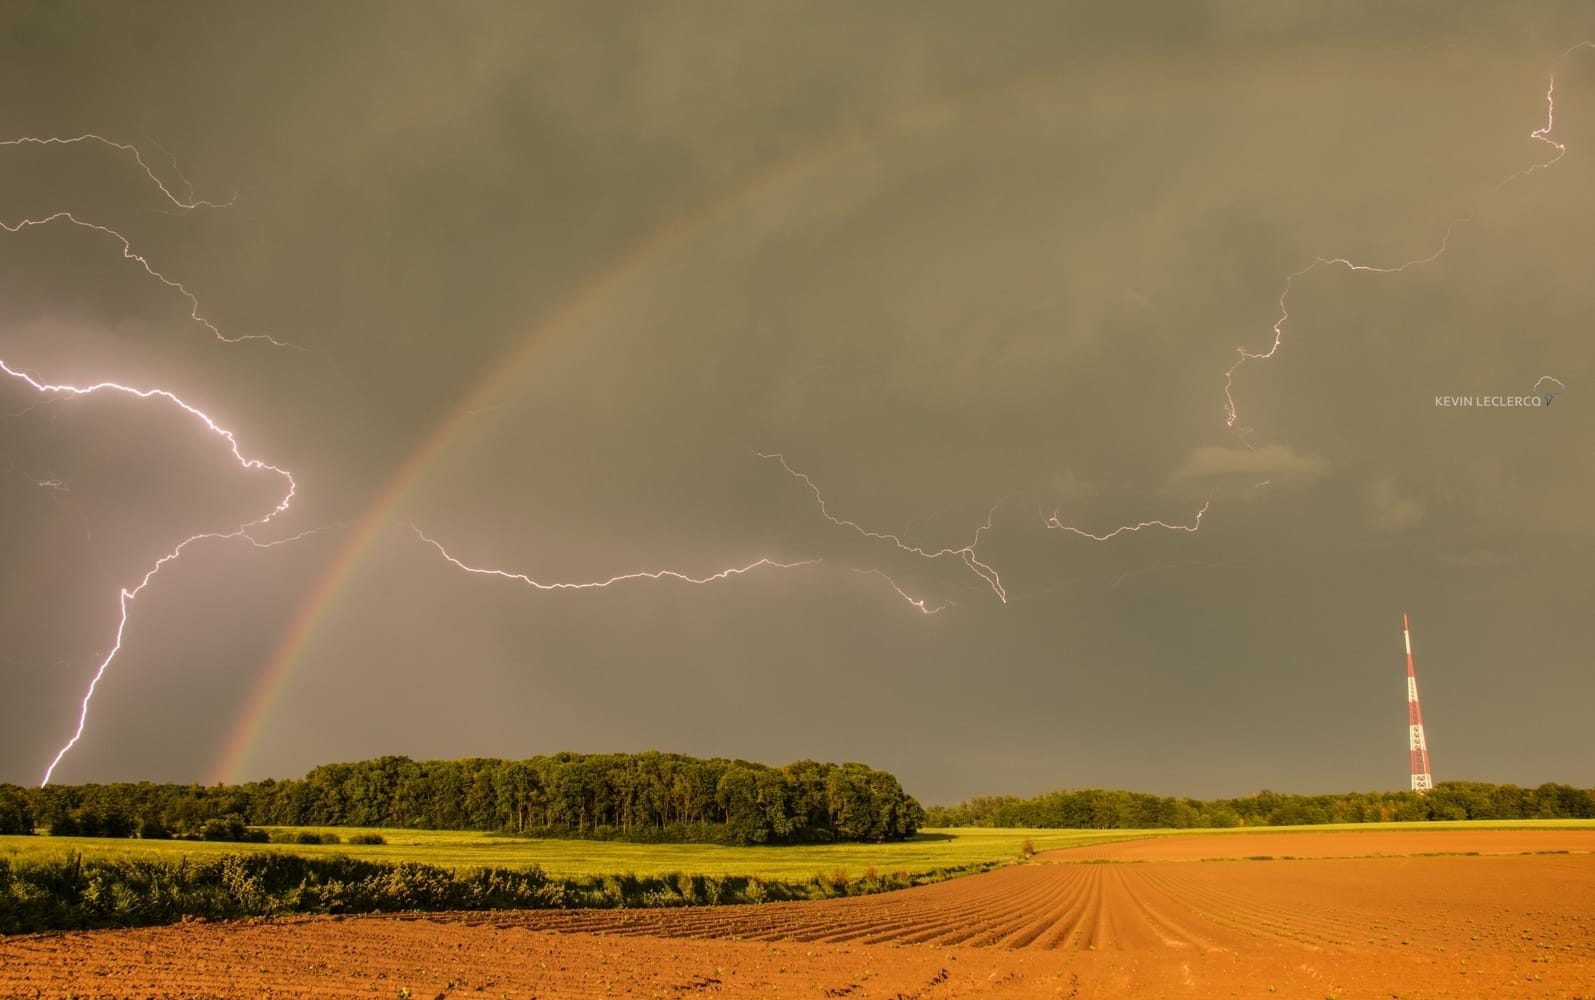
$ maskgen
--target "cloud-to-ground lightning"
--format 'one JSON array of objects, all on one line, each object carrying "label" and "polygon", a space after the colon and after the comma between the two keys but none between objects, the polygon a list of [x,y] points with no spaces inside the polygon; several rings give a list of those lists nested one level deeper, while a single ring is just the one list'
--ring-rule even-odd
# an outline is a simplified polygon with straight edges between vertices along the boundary
[{"label": "cloud-to-ground lightning", "polygon": [[83,735],[93,694],[121,648],[129,616],[129,606],[150,583],[164,566],[176,559],[191,545],[202,540],[244,539],[261,548],[281,542],[262,543],[252,537],[249,531],[262,527],[289,508],[297,489],[293,476],[287,470],[260,459],[246,457],[241,451],[233,432],[222,426],[207,414],[166,389],[135,387],[108,381],[79,386],[41,382],[29,374],[16,370],[0,358],[0,373],[20,381],[38,393],[80,397],[102,392],[123,394],[141,399],[161,399],[195,417],[211,432],[224,440],[238,465],[246,471],[266,471],[279,476],[287,485],[282,497],[268,513],[229,530],[197,533],[184,539],[157,560],[134,586],[121,588],[119,599],[120,614],[112,645],[93,675],[81,703],[77,726],[72,736],[54,757],[44,774],[41,785],[48,784],[54,769]]},{"label": "cloud-to-ground lightning", "polygon": [[788,474],[804,483],[813,495],[823,516],[835,525],[849,528],[866,538],[889,542],[901,551],[932,560],[947,556],[956,557],[985,582],[1001,601],[1006,603],[1007,595],[997,571],[978,557],[977,548],[983,534],[991,529],[996,507],[991,508],[984,522],[977,528],[971,541],[964,546],[930,549],[906,542],[900,535],[867,529],[855,521],[833,515],[819,489],[809,476],[793,468],[782,454],[756,452],[758,458],[779,462]]},{"label": "cloud-to-ground lightning", "polygon": [[418,538],[432,547],[447,561],[459,569],[469,573],[512,580],[542,591],[600,589],[635,580],[674,580],[684,583],[698,585],[710,584],[764,569],[788,570],[819,564],[821,559],[812,559],[784,562],[765,557],[743,565],[722,569],[703,576],[695,576],[675,570],[653,570],[622,573],[604,579],[574,582],[547,582],[534,579],[527,574],[500,569],[470,565],[450,553],[440,542],[424,533],[421,528],[412,523],[408,525]]},{"label": "cloud-to-ground lightning", "polygon": [[[243,540],[260,549],[294,541],[319,529],[272,541],[261,541],[252,534],[289,509],[298,488],[290,471],[264,460],[243,454],[234,432],[166,387],[140,387],[109,380],[77,385],[52,382],[0,359],[0,374],[23,384],[46,399],[75,398],[98,394],[116,394],[173,405],[202,423],[208,431],[224,440],[236,464],[246,472],[266,472],[279,477],[285,486],[280,498],[270,510],[229,530],[198,532],[183,539],[159,557],[134,585],[121,588],[118,599],[119,616],[109,649],[99,660],[81,701],[76,728],[45,769],[40,786],[48,784],[57,766],[84,734],[94,693],[122,648],[133,603],[163,569],[191,546],[205,540]],[[142,255],[134,251],[130,240],[115,229],[82,219],[69,211],[59,211],[10,223],[0,222],[0,229],[15,235],[27,227],[43,226],[62,221],[109,236],[120,244],[123,257],[139,264],[148,275],[182,295],[190,303],[190,317],[224,343],[263,340],[280,347],[292,346],[266,336],[229,337],[202,315],[198,298],[184,285],[160,272]],[[0,146],[101,144],[130,155],[169,203],[183,210],[222,206],[212,202],[178,198],[153,171],[137,147],[89,134],[70,138],[30,137],[0,140]],[[40,480],[40,486],[57,486],[54,480]]]},{"label": "cloud-to-ground lightning", "polygon": [[[1452,220],[1447,226],[1436,250],[1425,256],[1386,266],[1360,264],[1343,257],[1317,257],[1305,266],[1287,276],[1279,298],[1279,316],[1272,328],[1273,338],[1267,350],[1252,352],[1243,347],[1236,348],[1239,357],[1225,373],[1224,387],[1226,427],[1235,428],[1238,414],[1232,391],[1236,372],[1248,361],[1259,361],[1272,358],[1282,346],[1285,325],[1290,317],[1287,300],[1297,280],[1322,266],[1340,267],[1352,272],[1368,272],[1393,274],[1433,262],[1446,253],[1457,228],[1472,221],[1475,215],[1470,214]],[[1556,70],[1574,53],[1582,49],[1595,48],[1595,42],[1585,41],[1569,47],[1552,63],[1546,95],[1546,124],[1530,132],[1530,139],[1550,146],[1554,153],[1550,158],[1514,172],[1492,186],[1488,193],[1494,194],[1513,182],[1555,165],[1566,155],[1567,145],[1551,136],[1555,126]],[[1243,427],[1238,431],[1244,443],[1250,433],[1251,429]]]},{"label": "cloud-to-ground lightning", "polygon": [[[273,540],[263,540],[260,533],[290,508],[299,486],[287,468],[245,455],[232,431],[167,388],[136,386],[108,380],[79,385],[58,384],[0,357],[0,374],[33,390],[42,401],[108,393],[179,408],[225,441],[235,463],[245,472],[279,476],[284,490],[273,508],[232,528],[193,533],[166,550],[135,582],[119,589],[119,617],[108,649],[93,659],[98,663],[81,701],[75,730],[46,768],[40,785],[49,783],[55,769],[84,735],[93,696],[122,649],[135,602],[162,570],[195,544],[206,541],[242,541],[259,549],[285,544],[327,528],[319,528]],[[1457,232],[1474,218],[1468,215],[1450,220],[1432,253],[1391,265],[1360,264],[1345,257],[1319,256],[1284,277],[1272,339],[1265,349],[1236,348],[1238,357],[1223,373],[1224,421],[1249,446],[1250,427],[1240,427],[1234,392],[1238,372],[1248,362],[1274,358],[1283,344],[1290,315],[1289,298],[1297,283],[1317,269],[1342,268],[1349,272],[1394,274],[1434,262],[1448,251]],[[758,452],[758,458],[775,462],[808,488],[824,519],[869,541],[889,543],[899,552],[928,560],[954,559],[968,569],[1004,605],[1010,596],[997,570],[979,555],[979,547],[992,529],[997,506],[991,507],[967,544],[938,547],[908,541],[909,527],[901,535],[871,529],[834,513],[815,481],[789,464],[783,454]],[[668,581],[702,586],[762,571],[792,570],[821,563],[819,558],[785,562],[766,557],[699,576],[672,569],[635,571],[587,581],[540,581],[525,573],[468,564],[413,524],[409,527],[458,571],[512,581],[542,591],[601,589],[633,581]],[[122,232],[65,209],[10,221],[0,218],[0,232],[15,235],[26,229],[70,225],[116,241],[123,258],[140,266],[146,275],[178,294],[190,305],[189,318],[224,344],[260,341],[279,347],[296,346],[266,335],[228,335],[203,314],[198,297],[183,284],[155,267]],[[137,147],[90,133],[76,136],[0,138],[0,147],[101,147],[132,159],[169,207],[180,213],[232,204],[195,199],[193,188],[173,160],[172,171],[186,188],[186,196],[175,194]],[[1550,147],[1551,155],[1509,175],[1488,190],[1489,195],[1560,162],[1567,154],[1567,144],[1555,138],[1556,76],[1561,63],[1583,48],[1595,48],[1595,42],[1582,42],[1565,50],[1551,67],[1544,124],[1528,133],[1532,140]],[[1042,519],[1045,527],[1101,543],[1152,528],[1192,533],[1200,529],[1210,506],[1205,502],[1188,524],[1161,520],[1144,521],[1097,533],[1063,523],[1058,512]],[[934,615],[954,605],[913,596],[884,570],[858,568],[856,574],[881,577],[901,599],[924,615]],[[66,490],[59,480],[29,476],[12,463],[12,469],[42,489]],[[1167,563],[1119,576],[1114,586],[1151,569],[1214,563]]]}]

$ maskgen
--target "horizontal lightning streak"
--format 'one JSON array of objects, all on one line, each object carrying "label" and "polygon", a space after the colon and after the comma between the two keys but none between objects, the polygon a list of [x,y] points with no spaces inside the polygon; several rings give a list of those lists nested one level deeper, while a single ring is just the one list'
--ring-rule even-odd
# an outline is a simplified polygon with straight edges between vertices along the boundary
[{"label": "horizontal lightning streak", "polygon": [[[192,185],[189,185],[190,200],[179,199],[166,186],[145,160],[140,150],[132,145],[115,141],[94,133],[87,133],[73,137],[42,137],[24,136],[0,141],[0,147],[29,145],[46,146],[65,146],[86,143],[96,143],[126,153],[130,153],[145,175],[171,204],[181,209],[190,210],[203,207],[218,208],[230,207],[236,200],[236,194],[224,204],[201,200],[192,200]],[[173,170],[182,178],[181,170],[177,168],[175,158],[167,157],[173,160]]]},{"label": "horizontal lightning streak", "polygon": [[838,517],[832,514],[821,492],[808,475],[794,469],[780,453],[755,452],[758,458],[779,462],[786,472],[806,485],[814,497],[823,516],[833,524],[851,529],[863,536],[871,539],[890,542],[901,551],[929,559],[935,559],[947,556],[956,556],[984,581],[1004,604],[1008,599],[997,571],[977,557],[976,550],[983,534],[991,529],[996,507],[990,509],[983,524],[977,528],[970,543],[961,547],[950,547],[934,550],[908,543],[895,534],[867,529],[855,521]]},{"label": "horizontal lightning streak", "polygon": [[620,574],[601,580],[578,582],[544,582],[536,580],[525,574],[505,570],[469,565],[453,555],[439,542],[426,534],[416,524],[408,523],[413,532],[424,542],[436,549],[446,561],[465,572],[516,581],[542,591],[599,589],[623,582],[643,579],[652,580],[671,579],[690,584],[703,585],[746,574],[762,568],[791,569],[818,564],[821,559],[811,559],[792,562],[781,562],[765,557],[742,566],[723,569],[702,577],[696,577],[674,570],[640,571]]},{"label": "horizontal lightning streak", "polygon": [[13,224],[0,221],[0,230],[15,234],[27,228],[43,226],[62,221],[109,236],[120,243],[123,257],[140,265],[146,274],[181,294],[191,306],[189,315],[192,320],[206,329],[217,339],[225,343],[233,344],[251,341],[263,341],[280,348],[302,351],[308,351],[304,347],[276,339],[268,335],[258,334],[229,337],[200,312],[200,304],[196,295],[180,282],[170,278],[156,269],[144,256],[133,250],[130,240],[118,231],[106,226],[81,219],[69,211],[62,210],[44,216],[23,219]]},{"label": "horizontal lightning streak", "polygon": [[1194,532],[1199,530],[1202,520],[1209,508],[1211,502],[1204,502],[1191,524],[1173,524],[1160,520],[1146,521],[1131,525],[1125,525],[1101,535],[1063,524],[1056,512],[1044,522],[1049,529],[1060,530],[1099,542],[1107,541],[1121,534],[1132,533],[1154,527],[1177,531]]}]

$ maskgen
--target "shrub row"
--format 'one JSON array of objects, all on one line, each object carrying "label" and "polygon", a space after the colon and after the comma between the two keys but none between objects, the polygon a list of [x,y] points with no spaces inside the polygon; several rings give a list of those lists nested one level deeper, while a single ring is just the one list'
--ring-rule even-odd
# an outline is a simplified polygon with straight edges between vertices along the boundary
[{"label": "shrub row", "polygon": [[540,869],[446,868],[417,863],[372,862],[343,856],[308,857],[275,852],[176,860],[84,858],[81,854],[30,860],[0,858],[0,934],[166,924],[186,918],[227,919],[291,915],[461,910],[666,907],[832,898],[901,889],[992,867],[992,863],[913,875],[903,872],[883,875],[872,869],[855,879],[840,871],[801,882],[680,874],[657,876],[616,875],[565,879],[551,878]]}]

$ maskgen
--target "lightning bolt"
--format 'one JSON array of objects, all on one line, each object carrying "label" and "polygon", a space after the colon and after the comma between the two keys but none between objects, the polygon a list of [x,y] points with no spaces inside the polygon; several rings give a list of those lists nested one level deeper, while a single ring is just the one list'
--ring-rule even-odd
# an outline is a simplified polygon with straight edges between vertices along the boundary
[{"label": "lightning bolt", "polygon": [[55,768],[83,735],[93,694],[120,650],[129,618],[130,605],[166,565],[179,557],[189,546],[204,540],[244,539],[258,547],[269,547],[282,542],[261,543],[249,534],[250,530],[264,526],[289,508],[297,488],[294,478],[287,470],[259,459],[246,457],[241,451],[234,434],[205,413],[166,389],[138,388],[108,381],[79,386],[42,382],[27,373],[16,370],[0,358],[0,373],[19,381],[41,394],[80,397],[104,392],[123,394],[141,399],[161,399],[194,417],[209,431],[225,441],[236,463],[245,471],[266,471],[278,476],[287,484],[282,498],[270,512],[226,532],[203,532],[185,538],[155,562],[134,587],[122,587],[119,597],[120,615],[110,650],[99,663],[81,703],[77,726],[72,736],[56,755],[46,770],[40,786],[47,785]]},{"label": "lightning bolt", "polygon": [[[110,648],[99,660],[80,704],[77,724],[70,739],[60,748],[44,772],[40,787],[48,784],[58,764],[84,735],[93,696],[123,646],[133,604],[166,566],[179,558],[189,547],[204,541],[242,540],[257,548],[268,548],[300,539],[326,528],[315,528],[273,541],[263,541],[253,535],[290,508],[298,485],[287,469],[243,453],[234,432],[206,413],[166,388],[135,386],[109,380],[80,385],[49,382],[0,358],[0,374],[24,385],[47,400],[85,397],[97,394],[115,394],[174,406],[202,424],[206,430],[224,441],[235,463],[246,472],[267,472],[279,478],[285,486],[280,498],[269,511],[230,530],[201,532],[186,537],[158,558],[135,584],[119,589],[119,616]],[[67,210],[10,223],[0,222],[0,229],[14,235],[25,229],[64,222],[108,236],[119,243],[123,257],[140,265],[147,275],[180,294],[190,304],[190,318],[227,344],[261,339],[281,348],[294,346],[266,336],[228,337],[201,313],[199,299],[180,282],[168,277],[134,249],[130,240],[115,229],[82,219]],[[179,198],[163,183],[136,147],[90,133],[75,137],[24,137],[0,141],[0,146],[67,146],[94,142],[130,155],[169,204],[185,211],[203,207],[224,207],[228,205],[199,200]],[[40,486],[59,487],[55,481],[39,481]]]},{"label": "lightning bolt", "polygon": [[[64,223],[105,235],[119,244],[123,258],[139,265],[147,275],[175,291],[188,302],[190,319],[203,327],[217,340],[231,344],[253,341],[262,341],[276,347],[305,351],[309,349],[262,334],[229,336],[202,314],[198,297],[182,283],[161,272],[143,255],[135,251],[129,238],[111,227],[80,218],[72,212],[63,210],[10,223],[0,221],[0,228],[13,235],[27,228]],[[135,146],[109,140],[94,133],[68,138],[27,136],[0,141],[0,147],[28,145],[48,146],[99,143],[131,154],[142,171],[169,203],[185,211],[201,208],[224,208],[233,204],[233,200],[224,203],[178,198],[159,178]]]},{"label": "lightning bolt", "polygon": [[[1237,346],[1238,358],[1225,374],[1224,389],[1226,426],[1233,429],[1239,416],[1232,392],[1236,372],[1248,361],[1262,361],[1273,357],[1283,344],[1285,325],[1290,317],[1287,300],[1296,282],[1319,267],[1340,267],[1352,272],[1370,272],[1382,274],[1394,274],[1435,261],[1445,253],[1457,228],[1474,220],[1472,213],[1450,221],[1437,249],[1426,256],[1387,266],[1360,264],[1343,257],[1317,257],[1304,267],[1288,275],[1278,300],[1280,313],[1273,327],[1273,340],[1266,351],[1253,352]],[[1493,195],[1508,185],[1554,165],[1566,155],[1567,145],[1551,137],[1555,124],[1555,76],[1557,68],[1578,50],[1595,47],[1595,42],[1585,41],[1569,47],[1552,64],[1546,95],[1546,124],[1530,132],[1531,139],[1549,146],[1554,152],[1550,158],[1514,172],[1491,187],[1488,192]],[[1252,447],[1246,440],[1252,429],[1244,426],[1238,431],[1243,442]]]},{"label": "lightning bolt", "polygon": [[928,599],[916,598],[907,593],[895,580],[883,571],[874,568],[868,569],[855,569],[851,572],[862,575],[873,575],[881,578],[908,604],[926,615],[933,615],[956,604],[950,600],[946,601],[933,607],[929,606]]},{"label": "lightning bolt", "polygon": [[[1274,357],[1283,345],[1285,328],[1290,318],[1288,299],[1297,282],[1319,268],[1342,268],[1349,272],[1396,274],[1431,263],[1446,253],[1458,228],[1474,220],[1472,214],[1452,220],[1446,227],[1436,249],[1426,255],[1390,265],[1361,264],[1345,257],[1320,256],[1286,276],[1278,301],[1279,315],[1272,327],[1273,339],[1265,351],[1237,347],[1238,358],[1225,372],[1223,388],[1226,427],[1235,429],[1239,414],[1234,397],[1235,375],[1249,361],[1262,361]],[[868,539],[890,542],[900,550],[929,559],[954,556],[960,559],[1006,603],[1008,598],[995,569],[979,559],[976,549],[982,534],[991,528],[993,510],[967,546],[932,549],[913,544],[895,534],[869,529],[852,520],[834,515],[818,487],[809,476],[793,468],[780,453],[760,453],[758,457],[779,462],[789,475],[805,483],[824,517],[834,524],[849,528]],[[1555,127],[1555,69],[1576,51],[1595,47],[1595,42],[1585,41],[1567,48],[1553,65],[1546,93],[1546,123],[1530,132],[1530,139],[1551,147],[1553,155],[1508,176],[1489,189],[1492,194],[1515,181],[1556,164],[1566,155],[1567,146],[1551,136]],[[1199,530],[1211,503],[1207,501],[1188,524],[1156,520],[1127,524],[1100,534],[1064,524],[1056,511],[1043,522],[1048,529],[1067,532],[1099,543],[1151,528],[1193,533]],[[901,597],[928,613],[926,606],[892,583]],[[1248,448],[1253,447],[1247,439],[1253,429],[1243,426],[1237,432]],[[1255,484],[1259,488],[1270,485],[1269,479]]]},{"label": "lightning bolt", "polygon": [[[287,544],[335,526],[324,526],[266,542],[256,534],[289,509],[299,485],[285,468],[244,455],[233,432],[168,389],[136,387],[108,380],[85,385],[56,384],[0,360],[0,375],[22,383],[47,400],[109,393],[176,406],[225,442],[235,462],[244,472],[265,472],[278,476],[285,485],[279,501],[267,512],[232,529],[191,534],[159,557],[135,584],[119,591],[119,618],[111,646],[100,660],[81,702],[76,730],[47,767],[40,785],[47,785],[56,767],[83,736],[94,692],[121,650],[133,603],[166,567],[192,546],[205,541],[243,541],[258,549]],[[1226,426],[1235,430],[1239,416],[1233,392],[1237,373],[1247,362],[1272,359],[1282,346],[1290,315],[1288,299],[1297,282],[1321,267],[1390,275],[1433,262],[1447,252],[1457,228],[1472,221],[1472,215],[1451,220],[1433,253],[1389,266],[1362,264],[1343,257],[1315,257],[1306,266],[1286,276],[1278,301],[1279,315],[1272,328],[1273,340],[1265,351],[1236,347],[1238,357],[1224,373],[1224,409]],[[805,483],[826,520],[872,541],[889,543],[901,552],[929,560],[956,558],[1006,605],[1009,596],[996,569],[979,557],[978,546],[992,527],[997,506],[992,507],[967,544],[937,548],[911,543],[898,534],[868,529],[856,521],[833,514],[819,488],[808,475],[793,468],[781,453],[757,453],[758,458],[779,462],[788,475]],[[414,533],[460,571],[518,582],[541,591],[601,589],[631,581],[667,579],[694,585],[706,585],[762,570],[789,570],[819,564],[819,558],[785,563],[765,558],[698,577],[675,570],[639,571],[583,582],[542,582],[524,573],[467,564],[412,524]],[[0,224],[0,230],[13,235],[34,227],[67,224],[116,240],[124,259],[138,264],[147,275],[183,297],[190,304],[189,318],[223,343],[262,341],[278,347],[305,349],[265,335],[229,336],[203,315],[198,298],[185,285],[158,270],[121,232],[65,210]],[[130,157],[169,205],[181,212],[231,205],[195,199],[192,187],[173,160],[172,169],[187,188],[187,197],[179,197],[161,179],[137,147],[90,133],[72,137],[24,137],[0,140],[2,147],[99,145]],[[1513,182],[1555,165],[1566,155],[1567,145],[1554,138],[1556,69],[1577,50],[1595,47],[1595,42],[1582,42],[1567,49],[1553,65],[1547,90],[1545,125],[1530,132],[1530,138],[1550,147],[1554,154],[1506,177],[1489,190],[1493,194]],[[1043,524],[1099,543],[1150,528],[1197,532],[1210,505],[1205,502],[1189,525],[1157,520],[1128,524],[1099,535],[1062,523],[1056,510]],[[926,616],[952,606],[952,601],[937,605],[913,596],[880,569],[854,569],[855,574],[880,576],[903,600]],[[57,488],[55,481],[36,481],[43,487]],[[1244,440],[1252,429],[1243,427],[1238,430]]]},{"label": "lightning bolt", "polygon": [[[424,533],[416,524],[406,522],[408,526],[420,540],[434,548],[446,561],[464,572],[507,579],[544,591],[600,589],[635,580],[657,580],[671,579],[694,585],[710,584],[763,569],[789,570],[820,564],[823,560],[818,558],[787,562],[761,558],[745,565],[723,569],[705,576],[696,577],[674,570],[640,571],[616,575],[605,579],[579,582],[547,582],[536,580],[526,574],[488,567],[470,565],[452,554],[442,543]],[[950,600],[932,607],[926,599],[916,598],[908,593],[887,574],[877,569],[852,569],[855,574],[879,576],[907,603],[926,615],[935,614],[954,604]]]},{"label": "lightning bolt", "polygon": [[[890,542],[901,551],[932,560],[948,556],[958,557],[1006,604],[1009,598],[996,569],[978,557],[976,550],[983,534],[991,529],[996,506],[990,509],[984,522],[977,527],[973,540],[967,546],[932,549],[912,544],[896,534],[869,529],[852,520],[833,514],[821,491],[808,475],[793,468],[781,453],[754,453],[760,458],[779,462],[788,474],[806,484],[823,516],[833,524],[847,528],[868,539]],[[1106,542],[1118,536],[1156,527],[1174,531],[1197,532],[1210,506],[1210,501],[1203,504],[1190,524],[1178,524],[1157,520],[1124,525],[1102,534],[1096,534],[1062,523],[1057,512],[1043,522],[1046,528],[1068,532],[1093,541]],[[927,600],[913,597],[879,568],[853,572],[880,576],[909,604],[926,614],[933,614],[955,605],[950,600],[932,608]]]},{"label": "lightning bolt", "polygon": [[948,556],[956,557],[985,582],[1002,603],[1007,603],[1007,596],[997,571],[979,559],[976,551],[983,534],[991,529],[996,507],[990,509],[984,522],[977,528],[971,541],[965,546],[929,549],[905,541],[899,535],[867,529],[855,521],[838,517],[832,514],[820,490],[808,475],[794,469],[780,453],[755,452],[758,458],[778,462],[788,474],[804,483],[813,495],[823,516],[834,525],[848,528],[869,539],[889,542],[901,551],[932,560]]},{"label": "lightning bolt", "polygon": [[426,534],[415,524],[409,522],[408,527],[424,542],[432,547],[447,561],[459,569],[472,574],[497,577],[518,582],[542,591],[600,589],[635,580],[659,580],[670,579],[694,585],[704,585],[747,574],[765,568],[786,570],[819,564],[821,559],[811,559],[792,562],[782,562],[767,558],[761,558],[745,565],[723,569],[702,577],[696,577],[674,570],[639,571],[615,575],[605,579],[579,582],[545,582],[534,579],[526,574],[499,569],[469,565],[452,554],[439,542]]},{"label": "lightning bolt", "polygon": [[87,133],[74,137],[42,137],[24,136],[0,141],[0,147],[31,145],[44,146],[66,146],[89,143],[96,143],[131,155],[144,174],[170,203],[179,209],[190,210],[203,207],[218,208],[232,207],[236,199],[236,194],[225,203],[192,200],[192,186],[182,174],[173,157],[167,153],[175,171],[189,189],[189,200],[180,199],[163,183],[147,162],[138,148],[129,144],[118,142],[93,133]]},{"label": "lightning bolt", "polygon": [[41,478],[30,473],[18,465],[10,456],[6,455],[5,459],[8,467],[21,479],[36,487],[59,493],[66,493],[71,492],[70,488],[64,481],[53,478]]},{"label": "lightning bolt", "polygon": [[1044,522],[1049,529],[1065,531],[1095,541],[1104,542],[1123,534],[1138,532],[1148,528],[1156,528],[1193,533],[1199,530],[1202,520],[1209,508],[1211,502],[1204,502],[1191,524],[1173,524],[1160,520],[1146,521],[1131,525],[1125,525],[1101,535],[1091,533],[1062,523],[1056,512]]}]

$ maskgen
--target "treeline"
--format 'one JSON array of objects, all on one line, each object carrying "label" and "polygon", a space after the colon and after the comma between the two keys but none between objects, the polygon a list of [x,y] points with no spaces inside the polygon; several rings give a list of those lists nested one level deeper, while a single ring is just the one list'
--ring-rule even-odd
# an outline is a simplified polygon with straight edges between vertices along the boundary
[{"label": "treeline", "polygon": [[990,869],[994,862],[911,875],[904,871],[883,875],[872,868],[856,878],[841,870],[800,882],[682,874],[643,877],[628,875],[552,878],[539,869],[446,869],[423,864],[364,861],[342,856],[307,857],[273,852],[194,859],[121,859],[74,856],[33,860],[0,858],[0,934],[123,927],[168,923],[184,918],[226,919],[306,914],[515,909],[662,907],[830,898],[881,892],[943,880],[966,872]]},{"label": "treeline", "polygon": [[559,754],[516,761],[480,758],[417,762],[397,755],[356,763],[322,765],[300,779],[212,786],[142,783],[24,788],[0,785],[0,832],[23,833],[42,827],[53,833],[108,836],[194,836],[207,826],[340,826],[499,831],[535,837],[578,837],[653,842],[711,842],[743,845],[889,841],[911,838],[923,824],[924,811],[893,775],[856,763],[837,765],[803,760],[778,768],[756,763],[651,752],[638,754]]},{"label": "treeline", "polygon": [[951,807],[933,806],[926,809],[926,827],[1013,827],[1102,829],[1197,828],[1451,820],[1595,819],[1595,791],[1550,782],[1534,788],[1459,781],[1439,783],[1427,793],[1392,791],[1308,796],[1263,791],[1251,796],[1205,801],[1099,789],[1051,792],[1028,799],[1013,796],[977,797]]}]

